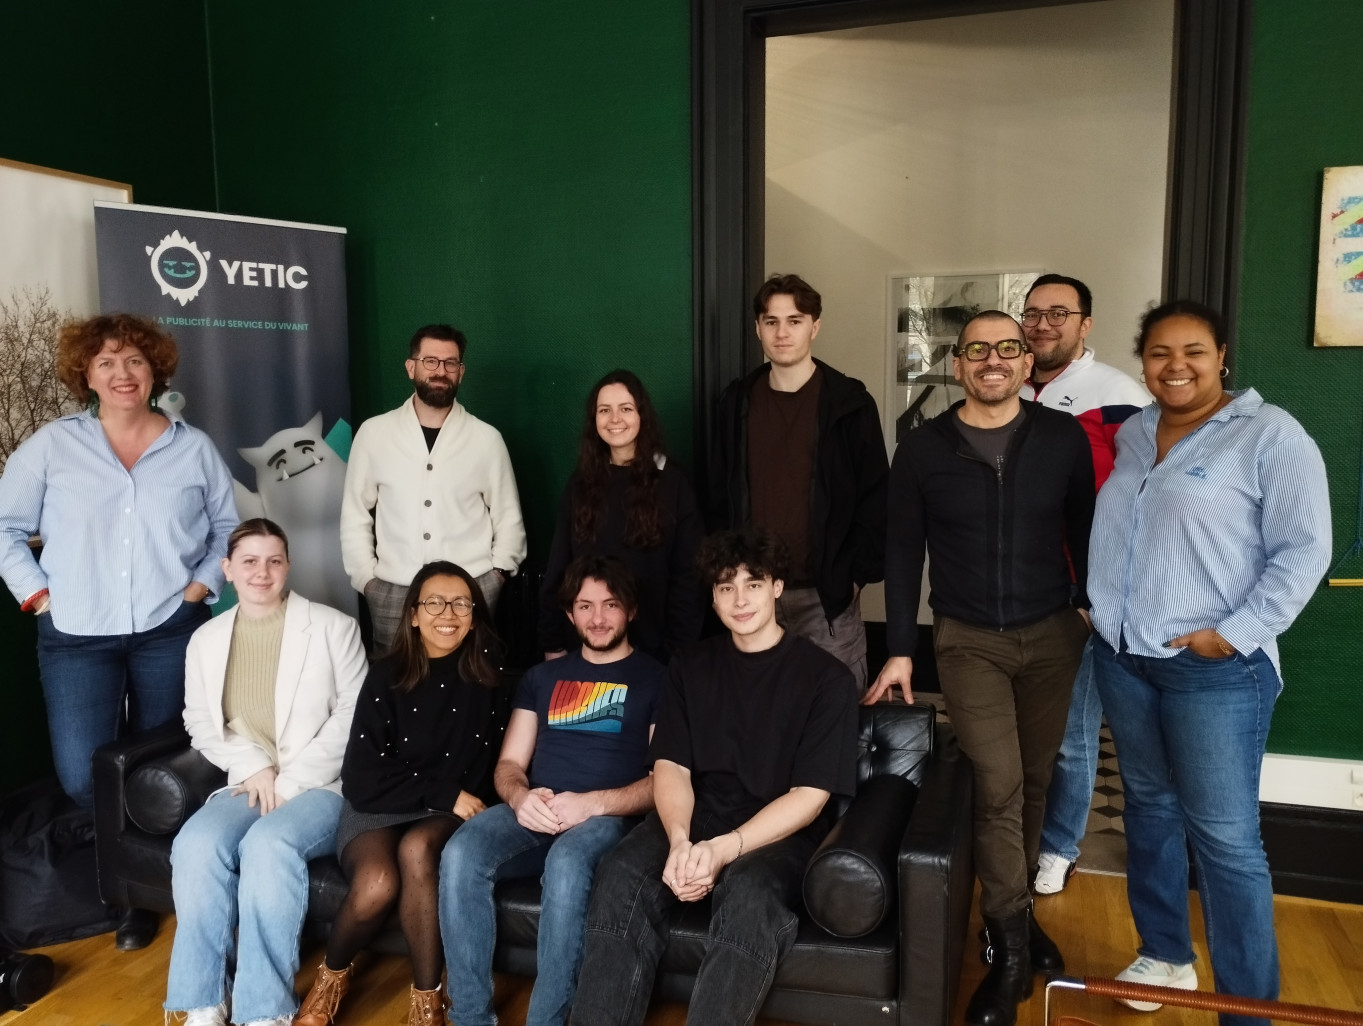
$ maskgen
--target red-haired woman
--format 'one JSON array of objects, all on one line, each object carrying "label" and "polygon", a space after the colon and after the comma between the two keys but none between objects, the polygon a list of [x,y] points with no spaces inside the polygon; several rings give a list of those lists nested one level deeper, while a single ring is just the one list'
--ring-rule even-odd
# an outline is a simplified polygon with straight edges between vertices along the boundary
[{"label": "red-haired woman", "polygon": [[[184,705],[185,650],[193,631],[210,617],[204,601],[221,591],[227,539],[237,522],[230,474],[206,434],[160,413],[156,405],[179,361],[174,341],[150,321],[116,313],[65,326],[58,340],[57,377],[87,409],[42,426],[10,456],[0,483],[0,572],[22,609],[38,615],[38,655],[55,767],[64,790],[81,806],[93,805],[91,757],[96,747],[116,739],[125,717],[131,730],[148,729],[179,718]],[[120,948],[142,947],[155,935],[155,920],[144,916],[125,921],[117,936]],[[28,543],[32,535],[42,536],[41,558],[35,556]]]}]

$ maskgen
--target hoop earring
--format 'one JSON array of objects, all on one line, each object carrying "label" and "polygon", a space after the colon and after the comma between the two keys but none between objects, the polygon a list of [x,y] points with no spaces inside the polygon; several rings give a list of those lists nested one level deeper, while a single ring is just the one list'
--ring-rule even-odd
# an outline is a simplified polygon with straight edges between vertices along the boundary
[{"label": "hoop earring", "polygon": [[1139,376],[1139,381],[1142,385],[1146,383],[1146,377],[1143,371]]},{"label": "hoop earring", "polygon": [[1220,369],[1220,378],[1224,380],[1228,377],[1229,372],[1228,368],[1223,364]]}]

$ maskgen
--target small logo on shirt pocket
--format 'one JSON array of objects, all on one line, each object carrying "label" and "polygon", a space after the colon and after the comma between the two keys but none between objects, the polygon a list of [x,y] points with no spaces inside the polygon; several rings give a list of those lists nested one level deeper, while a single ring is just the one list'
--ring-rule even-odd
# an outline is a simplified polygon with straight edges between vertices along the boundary
[{"label": "small logo on shirt pocket", "polygon": [[1207,472],[1205,468],[1201,466],[1195,466],[1188,469],[1185,473],[1189,476],[1195,477],[1199,479],[1206,479],[1207,475]]}]

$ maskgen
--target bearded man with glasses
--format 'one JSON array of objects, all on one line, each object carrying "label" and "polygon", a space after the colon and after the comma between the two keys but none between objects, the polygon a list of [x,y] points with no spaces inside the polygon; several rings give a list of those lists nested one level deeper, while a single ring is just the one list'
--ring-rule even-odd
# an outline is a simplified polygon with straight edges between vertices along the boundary
[{"label": "bearded man with glasses", "polygon": [[1063,972],[1063,958],[1032,916],[1028,869],[1036,864],[1045,794],[1066,721],[1075,674],[1090,631],[1085,588],[1089,534],[1094,506],[1093,466],[1086,435],[1074,418],[1018,397],[1034,363],[1020,324],[1004,312],[987,310],[965,324],[954,347],[953,370],[966,398],[905,437],[896,451],[890,473],[885,597],[890,658],[863,702],[870,705],[898,684],[909,702],[923,564],[927,554],[935,652],[942,696],[962,749],[972,762],[974,774],[974,853],[990,971],[971,999],[964,1018],[973,1026],[1013,1026],[1017,1004],[1032,992],[1033,972]]},{"label": "bearded man with glasses", "polygon": [[354,587],[364,595],[373,625],[374,653],[386,651],[398,630],[403,597],[416,572],[427,563],[445,559],[474,574],[492,612],[504,580],[514,572],[526,555],[526,536],[510,456],[499,431],[469,413],[455,400],[466,369],[467,338],[461,331],[444,324],[422,326],[412,335],[405,367],[415,393],[398,408],[365,421],[355,435],[348,464],[340,525],[343,562]]}]

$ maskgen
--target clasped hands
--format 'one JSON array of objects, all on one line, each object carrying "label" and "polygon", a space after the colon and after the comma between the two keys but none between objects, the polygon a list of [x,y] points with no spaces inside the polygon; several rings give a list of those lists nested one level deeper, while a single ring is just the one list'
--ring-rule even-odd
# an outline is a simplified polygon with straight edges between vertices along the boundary
[{"label": "clasped hands", "polygon": [[684,837],[673,842],[662,875],[663,882],[670,888],[679,900],[689,902],[701,900],[712,891],[720,871],[738,856],[737,836],[733,831],[694,844]]},{"label": "clasped hands", "polygon": [[528,788],[513,807],[519,824],[527,829],[540,833],[555,834],[563,832],[593,816],[601,814],[587,795],[573,792],[556,792],[544,787]]}]

